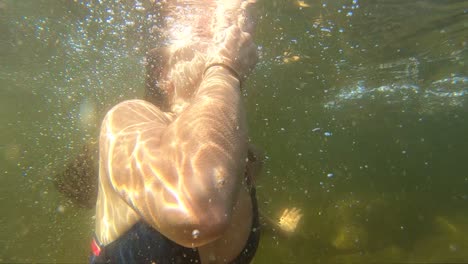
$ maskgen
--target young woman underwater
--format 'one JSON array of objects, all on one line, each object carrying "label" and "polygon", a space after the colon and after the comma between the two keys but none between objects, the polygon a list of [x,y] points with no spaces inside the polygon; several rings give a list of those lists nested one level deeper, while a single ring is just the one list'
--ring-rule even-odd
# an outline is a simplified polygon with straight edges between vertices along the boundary
[{"label": "young woman underwater", "polygon": [[[161,32],[166,41],[164,47],[152,50],[148,57],[148,75],[145,100],[132,100],[119,103],[107,113],[102,123],[99,140],[99,172],[95,236],[92,243],[91,263],[250,263],[256,251],[260,237],[259,216],[253,179],[261,162],[254,148],[249,148],[247,135],[246,116],[241,99],[241,83],[256,63],[256,47],[252,40],[254,25],[248,11],[254,2],[239,0],[208,0],[204,1],[168,1],[154,2],[163,18]],[[301,213],[294,211],[296,217]]]},{"label": "young woman underwater", "polygon": [[245,177],[246,162],[248,153],[246,117],[241,100],[241,80],[256,63],[256,49],[246,22],[246,9],[249,3],[245,1],[171,1],[161,4],[165,19],[163,28],[167,35],[167,47],[158,49],[162,67],[155,67],[155,87],[164,98],[167,113],[155,105],[143,100],[124,101],[111,109],[106,115],[102,124],[99,141],[99,188],[96,207],[96,226],[91,263],[249,263],[255,253],[260,237],[258,213],[254,188]]}]

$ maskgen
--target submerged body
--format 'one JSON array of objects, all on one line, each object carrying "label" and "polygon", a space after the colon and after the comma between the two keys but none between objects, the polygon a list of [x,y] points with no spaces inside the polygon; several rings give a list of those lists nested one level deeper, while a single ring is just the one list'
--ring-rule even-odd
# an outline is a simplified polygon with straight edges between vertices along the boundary
[{"label": "submerged body", "polygon": [[[200,84],[203,71],[211,59],[221,63],[223,54],[215,54],[219,49],[219,45],[223,42],[226,36],[226,29],[234,25],[238,26],[241,31],[253,36],[255,25],[255,20],[250,13],[251,7],[254,1],[250,0],[213,0],[199,1],[191,0],[187,1],[165,1],[154,6],[153,12],[161,15],[161,26],[155,29],[155,34],[159,35],[164,45],[149,52],[148,74],[146,94],[145,99],[156,104],[165,111],[179,114],[191,101]],[[253,65],[242,62],[237,62],[248,68],[241,71],[248,72]],[[225,47],[231,49],[235,47]]]},{"label": "submerged body", "polygon": [[[158,58],[150,64],[149,73],[150,82],[146,98],[156,104],[141,100],[133,100],[120,103],[108,112],[102,124],[99,143],[99,187],[96,212],[96,246],[104,248],[117,244],[119,240],[142,242],[128,237],[141,237],[140,232],[148,232],[160,235],[172,243],[197,252],[198,259],[186,259],[187,264],[197,260],[203,263],[229,263],[237,259],[245,247],[253,254],[258,243],[258,218],[255,195],[245,179],[248,152],[246,119],[241,100],[239,76],[244,76],[255,63],[255,48],[251,39],[252,24],[247,24],[247,1],[185,1],[183,5],[176,1],[162,2],[165,20],[162,29],[167,38],[167,47],[154,51],[153,58]],[[161,259],[143,256],[144,261],[160,263]],[[235,263],[249,263],[251,256],[244,261]],[[253,239],[254,248],[247,243]],[[188,256],[188,253],[173,253]],[[168,255],[166,260],[176,257]]]}]

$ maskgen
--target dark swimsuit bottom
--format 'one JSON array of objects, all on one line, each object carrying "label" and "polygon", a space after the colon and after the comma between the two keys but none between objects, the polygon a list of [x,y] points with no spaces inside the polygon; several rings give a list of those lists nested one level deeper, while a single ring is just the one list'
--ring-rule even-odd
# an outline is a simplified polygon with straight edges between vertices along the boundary
[{"label": "dark swimsuit bottom", "polygon": [[[139,263],[174,264],[189,264],[197,263],[201,264],[200,257],[197,248],[187,248],[177,244],[166,237],[153,228],[147,223],[140,221],[124,234],[116,240],[105,246],[100,245],[95,237],[92,242],[92,254],[90,258],[90,263]],[[250,192],[252,201],[253,211],[253,219],[251,231],[245,246],[241,253],[230,263],[233,264],[246,264],[250,263],[254,256],[258,246],[260,238],[260,229],[258,209],[255,188],[251,188]]]}]

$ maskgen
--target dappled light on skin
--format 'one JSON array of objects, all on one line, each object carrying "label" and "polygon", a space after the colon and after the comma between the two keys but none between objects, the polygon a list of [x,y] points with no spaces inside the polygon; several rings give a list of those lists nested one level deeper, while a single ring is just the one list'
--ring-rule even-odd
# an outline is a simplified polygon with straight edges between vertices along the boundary
[{"label": "dappled light on skin", "polygon": [[[128,194],[136,191],[133,191],[136,185],[143,184],[147,191],[147,195],[151,195],[151,192],[158,192],[157,189],[164,188],[171,198],[172,197],[171,201],[177,201],[177,205],[164,199],[163,203],[170,208],[178,208],[184,213],[188,212],[184,202],[178,194],[182,191],[177,184],[178,180],[167,177],[152,163],[159,158],[155,154],[151,149],[153,138],[154,128],[160,127],[160,131],[167,126],[169,120],[165,117],[164,113],[160,112],[153,106],[141,101],[135,101],[134,103],[143,108],[147,115],[141,115],[141,112],[132,107],[125,108],[131,113],[127,114],[135,115],[139,114],[139,119],[143,120],[141,123],[125,127],[115,124],[121,119],[111,110],[108,114],[107,122],[103,125],[109,132],[105,133],[106,137],[103,148],[108,149],[108,156],[103,158],[108,161],[107,170],[113,186],[121,192]],[[144,182],[137,178],[125,177],[128,175],[134,175],[135,171],[143,175],[147,174],[153,177],[145,177]],[[128,170],[128,173],[121,173]],[[134,149],[129,149],[132,145]]]},{"label": "dappled light on skin", "polygon": [[243,1],[212,0],[208,1],[186,1],[182,2],[168,1],[162,4],[162,8],[157,4],[155,8],[163,10],[164,28],[162,33],[166,41],[166,47],[159,50],[164,60],[163,70],[155,69],[160,77],[158,81],[160,88],[168,94],[170,103],[170,112],[179,114],[188,106],[201,81],[202,72],[209,61],[208,55],[212,56],[217,50],[216,46],[226,37],[226,29],[233,25],[237,25],[246,32],[253,33],[253,25],[247,11],[248,5],[256,2],[251,0]]},{"label": "dappled light on skin", "polygon": [[[209,104],[196,112],[205,124],[214,123],[203,128],[192,129],[189,123],[169,141],[169,152],[164,153],[158,150],[164,142],[160,142],[161,135],[170,125],[171,120],[154,106],[144,101],[136,100],[121,103],[108,113],[103,124],[103,130],[101,138],[102,171],[107,172],[99,176],[109,178],[111,185],[102,184],[99,200],[104,199],[103,204],[105,204],[103,215],[114,214],[114,202],[109,203],[105,201],[106,192],[117,190],[131,204],[143,211],[157,224],[162,214],[170,213],[195,219],[199,218],[195,213],[194,207],[199,207],[191,195],[194,188],[203,193],[209,193],[211,188],[223,189],[226,184],[226,177],[239,177],[232,174],[240,173],[218,166],[209,171],[208,167],[213,159],[224,159],[235,162],[229,151],[234,145],[232,139],[236,136],[229,136],[230,131],[237,131],[230,126],[226,126],[231,130],[224,131],[219,129],[219,119],[209,119],[210,115],[202,115],[199,111],[211,111],[212,106],[216,101]],[[177,141],[189,137],[188,132],[218,138],[218,142],[210,143],[198,142],[198,144],[184,144],[183,140]],[[102,237],[108,237],[107,233],[119,233],[112,224],[104,220],[104,225],[100,231]],[[213,186],[208,186],[193,175],[211,174]],[[132,115],[134,120],[140,120],[140,123],[128,125],[121,116],[127,114]],[[226,113],[223,123],[229,124],[234,121],[239,126],[237,119]],[[120,215],[116,218],[132,218],[135,214],[134,210],[129,210],[127,215]],[[138,190],[142,188],[147,191],[141,194]],[[103,219],[117,219],[114,217],[108,216]],[[205,197],[206,201],[201,203],[206,203],[210,197]],[[236,110],[228,109],[233,114]],[[192,120],[192,125],[198,124]],[[209,82],[205,85],[213,85]]]},{"label": "dappled light on skin", "polygon": [[[96,215],[97,221],[96,234],[101,243],[106,244],[114,240],[141,219],[150,224],[167,237],[176,241],[184,240],[186,246],[208,243],[224,224],[231,216],[244,175],[247,150],[247,137],[245,113],[241,106],[240,81],[227,72],[219,76],[220,69],[205,71],[206,66],[214,62],[229,63],[224,56],[240,42],[230,43],[225,41],[237,32],[227,28],[233,24],[241,28],[247,28],[245,10],[247,1],[214,1],[207,3],[193,1],[177,7],[173,1],[163,6],[168,47],[152,51],[151,56],[155,56],[152,63],[159,60],[163,66],[150,66],[150,78],[157,79],[158,89],[162,90],[168,103],[168,109],[161,109],[147,101],[133,100],[122,102],[108,112],[102,124],[100,140],[100,183]],[[248,70],[237,66],[238,61],[233,61],[231,66],[245,74]],[[206,12],[213,12],[212,16],[207,16]],[[193,230],[197,230],[196,235],[192,236]],[[203,6],[204,11],[197,10]]]},{"label": "dappled light on skin", "polygon": [[[243,85],[244,99],[250,122],[250,138],[265,150],[264,176],[256,179],[260,208],[276,222],[285,208],[295,206],[304,212],[293,237],[284,239],[277,232],[264,234],[255,263],[303,263],[316,262],[331,263],[426,262],[455,263],[468,259],[466,200],[468,162],[463,162],[468,153],[466,47],[466,1],[357,1],[353,0],[333,1],[303,0],[310,8],[297,7],[296,0],[259,2],[257,42],[260,60],[255,72]],[[145,69],[155,65],[168,82],[166,86],[173,106],[187,107],[181,93],[193,98],[194,92],[188,84],[199,85],[198,78],[185,78],[180,83],[186,87],[174,96],[175,80],[167,77],[172,64],[157,67],[162,62],[177,62],[171,43],[153,30],[165,29],[163,13],[152,12],[149,3],[164,2],[157,0],[129,1],[100,0],[54,1],[0,1],[4,33],[2,37],[2,116],[4,145],[0,149],[3,156],[2,171],[4,222],[2,262],[82,263],[88,260],[90,233],[93,227],[96,200],[97,186],[97,146],[88,143],[95,140],[105,112],[119,101],[142,96]],[[186,59],[193,49],[188,46],[177,55],[186,61],[185,66],[171,72],[183,76],[194,61],[204,61],[204,52]],[[145,64],[145,52],[155,48],[164,48],[166,57]],[[177,174],[192,173],[189,164],[187,155],[177,161]],[[131,200],[142,199],[143,194],[157,188],[149,186],[142,190],[127,190]],[[116,203],[113,213],[122,215],[122,221],[136,221]],[[174,149],[187,143],[165,137],[165,141]],[[124,169],[144,169],[142,158],[139,163],[127,165]],[[128,208],[127,200],[112,195],[107,201],[119,201]],[[177,188],[188,186],[187,179],[179,178]],[[170,193],[165,198],[174,205],[178,204]],[[145,184],[161,184],[150,178]],[[163,111],[177,111],[161,107]]]}]

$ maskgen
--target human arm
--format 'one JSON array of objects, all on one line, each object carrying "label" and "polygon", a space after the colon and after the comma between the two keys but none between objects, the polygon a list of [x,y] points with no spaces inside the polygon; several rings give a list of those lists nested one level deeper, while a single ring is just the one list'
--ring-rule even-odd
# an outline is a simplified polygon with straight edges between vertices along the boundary
[{"label": "human arm", "polygon": [[[142,218],[168,237],[181,245],[193,247],[208,243],[220,237],[229,224],[232,212],[243,177],[247,152],[247,133],[245,113],[242,106],[239,80],[231,75],[227,69],[219,65],[208,68],[191,104],[174,120],[149,103],[139,100],[126,101],[116,106],[106,115],[101,132],[101,160],[105,169],[105,175],[110,181],[114,189]],[[224,63],[244,61],[242,48],[252,49],[251,39],[235,29],[229,31],[220,49]],[[241,67],[241,63],[233,64],[229,67]]]}]

